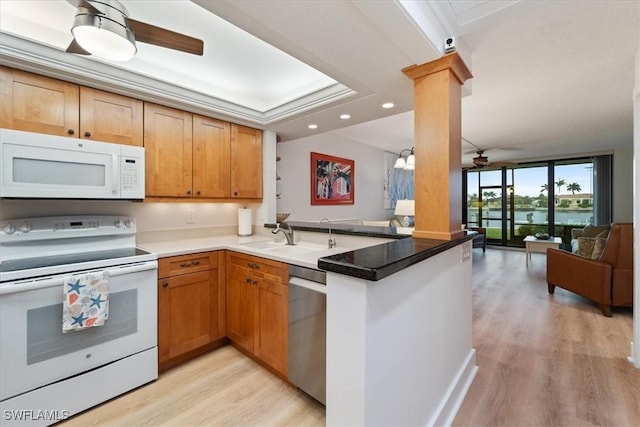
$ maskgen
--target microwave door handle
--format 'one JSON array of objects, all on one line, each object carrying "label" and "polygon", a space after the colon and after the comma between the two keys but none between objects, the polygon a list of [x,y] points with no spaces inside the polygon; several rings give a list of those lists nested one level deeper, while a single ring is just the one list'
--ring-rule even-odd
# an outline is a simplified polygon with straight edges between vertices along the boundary
[{"label": "microwave door handle", "polygon": [[119,156],[113,153],[112,158],[112,194],[117,195],[119,194],[120,187],[119,170]]}]

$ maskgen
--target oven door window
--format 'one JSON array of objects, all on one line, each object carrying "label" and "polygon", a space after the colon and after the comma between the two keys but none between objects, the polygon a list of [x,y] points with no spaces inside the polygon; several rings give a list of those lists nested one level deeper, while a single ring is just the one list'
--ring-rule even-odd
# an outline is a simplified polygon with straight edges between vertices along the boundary
[{"label": "oven door window", "polygon": [[137,332],[137,289],[127,291],[112,293],[109,297],[109,318],[103,326],[90,328],[68,333],[62,333],[60,322],[62,318],[62,303],[28,310],[27,315],[27,365],[40,362],[99,345]]}]

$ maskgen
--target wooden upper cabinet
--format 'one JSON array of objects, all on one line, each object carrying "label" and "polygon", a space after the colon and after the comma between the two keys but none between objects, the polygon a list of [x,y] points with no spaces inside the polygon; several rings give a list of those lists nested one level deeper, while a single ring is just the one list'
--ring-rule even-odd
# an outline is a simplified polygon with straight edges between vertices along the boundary
[{"label": "wooden upper cabinet", "polygon": [[190,197],[192,193],[192,114],[183,111],[145,102],[144,107],[144,137],[146,180],[146,195],[164,197]]},{"label": "wooden upper cabinet", "polygon": [[244,126],[233,124],[231,126],[231,198],[262,198],[262,131]]},{"label": "wooden upper cabinet", "polygon": [[137,146],[143,146],[143,101],[86,87],[80,87],[80,138]]},{"label": "wooden upper cabinet", "polygon": [[1,127],[12,129],[64,136],[79,136],[79,86],[59,80],[0,66]]},{"label": "wooden upper cabinet", "polygon": [[220,198],[230,198],[230,133],[231,125],[226,122],[197,115],[193,115],[193,197]]}]

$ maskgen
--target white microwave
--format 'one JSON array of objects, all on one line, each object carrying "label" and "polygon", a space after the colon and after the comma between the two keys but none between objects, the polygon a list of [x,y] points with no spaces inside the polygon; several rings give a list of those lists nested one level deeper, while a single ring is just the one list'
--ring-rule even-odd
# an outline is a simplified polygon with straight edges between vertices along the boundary
[{"label": "white microwave", "polygon": [[122,199],[139,200],[144,199],[145,185],[145,159],[144,148],[140,147],[116,144],[6,129],[0,129],[0,198]]}]

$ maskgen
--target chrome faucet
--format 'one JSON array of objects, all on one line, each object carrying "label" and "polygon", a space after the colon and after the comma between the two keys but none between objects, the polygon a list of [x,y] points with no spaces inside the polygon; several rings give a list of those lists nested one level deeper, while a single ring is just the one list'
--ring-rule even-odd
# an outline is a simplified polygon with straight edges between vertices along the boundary
[{"label": "chrome faucet", "polygon": [[[290,225],[285,222],[281,222],[283,223],[278,223],[277,222],[276,227],[272,232],[272,234],[276,234],[281,231],[285,236],[287,243],[285,244],[290,245],[295,245],[294,240],[294,234],[293,230],[290,226]],[[287,226],[287,229],[281,228],[281,224]]]},{"label": "chrome faucet", "polygon": [[334,248],[337,244],[336,240],[332,236],[331,225],[331,221],[327,218],[325,217],[319,221],[319,224],[321,224],[325,221],[328,222],[329,239],[328,240],[328,248],[330,249]]}]

